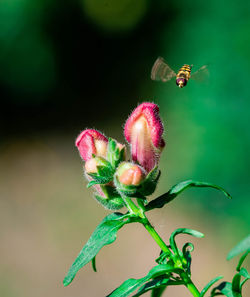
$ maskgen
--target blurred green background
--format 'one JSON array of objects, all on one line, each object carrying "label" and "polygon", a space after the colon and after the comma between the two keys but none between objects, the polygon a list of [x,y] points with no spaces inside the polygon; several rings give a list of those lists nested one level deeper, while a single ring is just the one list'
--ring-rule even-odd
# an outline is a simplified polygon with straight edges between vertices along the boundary
[{"label": "blurred green background", "polygon": [[[150,216],[156,228],[166,240],[176,227],[187,227],[203,231],[207,237],[201,240],[193,240],[197,249],[193,252],[193,279],[201,289],[210,279],[218,275],[225,275],[226,280],[231,280],[237,260],[226,262],[227,252],[249,232],[250,142],[249,122],[250,116],[249,76],[250,62],[250,1],[227,1],[93,0],[73,0],[69,1],[45,0],[0,0],[0,7],[0,178],[1,261],[0,276],[0,295],[5,297],[80,296],[105,296],[128,277],[142,277],[154,263],[153,259],[158,256],[159,250],[146,233],[139,225],[128,226],[119,232],[117,241],[111,246],[104,248],[97,257],[98,274],[91,271],[91,264],[82,270],[70,286],[63,289],[62,281],[67,270],[95,227],[108,212],[95,202],[83,179],[82,162],[74,146],[74,141],[81,129],[94,127],[124,143],[122,127],[128,115],[137,104],[147,100],[159,103],[161,116],[164,121],[166,146],[161,161],[162,176],[157,195],[167,191],[170,186],[182,180],[193,178],[219,184],[229,191],[234,199],[228,202],[221,193],[207,189],[188,190],[166,208],[152,212]],[[176,71],[184,63],[193,64],[196,69],[205,64],[209,64],[210,78],[205,82],[190,81],[184,89],[177,88],[174,81],[165,84],[149,80],[151,68],[157,56],[163,56]],[[189,294],[185,288],[170,288],[164,295],[181,297]],[[246,285],[245,296],[250,295],[250,286]]]}]

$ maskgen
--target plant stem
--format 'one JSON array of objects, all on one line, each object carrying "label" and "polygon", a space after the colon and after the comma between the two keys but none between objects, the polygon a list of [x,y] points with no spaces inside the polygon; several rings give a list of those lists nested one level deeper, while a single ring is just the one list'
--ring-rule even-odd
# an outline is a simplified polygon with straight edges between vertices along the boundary
[{"label": "plant stem", "polygon": [[161,249],[162,251],[167,253],[169,257],[170,256],[173,254],[171,252],[163,240],[155,230],[153,226],[151,224],[147,218],[146,219],[145,223],[143,223],[144,226],[147,230],[151,236],[155,241]]},{"label": "plant stem", "polygon": [[[173,260],[176,265],[176,261],[167,245],[155,230],[154,228],[144,214],[144,220],[143,224],[146,229],[161,249],[164,252]],[[183,280],[185,283],[185,285],[194,297],[198,297],[200,296],[200,292],[199,291],[194,284],[190,278],[184,270],[180,275]]]},{"label": "plant stem", "polygon": [[140,216],[141,211],[140,210],[134,203],[131,199],[123,195],[121,195],[123,200],[127,207],[130,213]]},{"label": "plant stem", "polygon": [[184,272],[180,275],[183,280],[184,280],[185,284],[185,285],[192,294],[193,296],[198,297],[200,296],[200,292],[199,291],[194,284],[188,275]]}]

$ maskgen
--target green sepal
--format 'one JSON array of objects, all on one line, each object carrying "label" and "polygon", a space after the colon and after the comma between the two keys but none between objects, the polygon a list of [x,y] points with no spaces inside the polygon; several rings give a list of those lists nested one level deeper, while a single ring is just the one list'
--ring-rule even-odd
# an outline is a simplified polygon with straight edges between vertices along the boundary
[{"label": "green sepal", "polygon": [[87,184],[87,188],[89,188],[95,185],[100,184],[105,184],[105,182],[102,183],[102,182],[96,180],[92,180]]},{"label": "green sepal", "polygon": [[[227,256],[227,260],[229,260],[238,255],[241,253],[246,252],[245,258],[247,255],[250,251],[250,235],[249,235],[241,241],[229,252]],[[244,261],[244,258],[242,262]]]},{"label": "green sepal", "polygon": [[114,182],[118,192],[125,196],[129,197],[133,197],[140,198],[141,196],[142,195],[137,195],[137,193],[140,194],[138,191],[138,186],[132,185],[128,186],[121,183],[119,181],[116,175],[114,177]]},{"label": "green sepal", "polygon": [[202,289],[202,290],[199,297],[203,297],[206,293],[211,287],[211,286],[219,280],[223,278],[223,276],[219,276],[214,278]]},{"label": "green sepal", "polygon": [[124,161],[125,159],[125,148],[123,148],[120,150],[117,145],[117,143],[114,139],[110,138],[109,139],[108,144],[107,155],[107,159],[110,163],[113,169],[116,169],[120,162]]},{"label": "green sepal", "polygon": [[97,201],[102,204],[102,206],[106,208],[106,209],[113,210],[117,210],[121,209],[124,205],[123,199],[119,197],[110,199],[102,197],[102,196],[95,194],[94,196]]},{"label": "green sepal", "polygon": [[70,284],[74,278],[77,272],[94,258],[103,246],[113,243],[116,239],[118,230],[130,221],[127,220],[128,215],[126,215],[119,213],[112,213],[104,218],[103,220],[97,227],[91,236],[78,255],[76,259],[70,268],[63,282],[64,286],[66,286]]},{"label": "green sepal", "polygon": [[109,162],[106,166],[97,166],[97,172],[99,176],[105,177],[105,176],[110,178],[112,181],[112,179],[114,172],[114,171],[111,165],[110,164]]},{"label": "green sepal", "polygon": [[154,192],[158,182],[160,176],[160,172],[156,166],[152,171],[150,171],[144,180],[140,185],[132,185],[128,186],[121,183],[119,181],[116,175],[114,177],[114,182],[117,188],[117,190],[127,197],[131,197],[135,198],[144,199],[145,201],[145,196],[151,195]]},{"label": "green sepal", "polygon": [[174,186],[166,193],[162,195],[148,203],[146,207],[146,211],[157,208],[161,208],[166,204],[170,202],[178,196],[181,192],[190,187],[208,187],[216,189],[222,191],[222,193],[226,195],[227,198],[231,199],[231,195],[226,191],[222,188],[216,185],[204,182],[196,181],[192,180],[188,180],[179,183]]},{"label": "green sepal", "polygon": [[148,196],[154,193],[155,190],[159,180],[161,173],[158,169],[158,167],[156,166],[148,173],[145,179],[140,185],[138,188],[138,192],[139,192],[144,196]]},{"label": "green sepal", "polygon": [[138,288],[151,279],[153,279],[159,276],[164,275],[167,273],[171,273],[172,272],[176,273],[181,272],[181,270],[170,265],[160,265],[153,267],[146,276],[140,279],[129,279],[127,280],[123,283],[115,290],[110,294],[106,297],[126,297],[128,296]]},{"label": "green sepal", "polygon": [[102,191],[105,196],[105,197],[102,196],[97,193],[94,194],[95,199],[107,209],[112,210],[117,210],[123,207],[124,205],[123,199],[122,198],[116,190],[116,188],[108,185],[100,185]]},{"label": "green sepal", "polygon": [[96,184],[106,184],[112,181],[112,177],[106,177],[108,176],[104,177],[106,176],[103,177],[95,174],[90,173],[92,174],[87,174],[89,175],[94,179],[93,182],[91,181],[87,184],[87,188],[88,188]]},{"label": "green sepal", "polygon": [[92,181],[88,183],[87,187],[89,188],[90,187],[95,184],[106,184],[112,181],[113,179],[114,171],[109,162],[107,162],[106,166],[97,166],[97,173],[86,173],[91,177],[92,177],[95,182],[91,183]]}]

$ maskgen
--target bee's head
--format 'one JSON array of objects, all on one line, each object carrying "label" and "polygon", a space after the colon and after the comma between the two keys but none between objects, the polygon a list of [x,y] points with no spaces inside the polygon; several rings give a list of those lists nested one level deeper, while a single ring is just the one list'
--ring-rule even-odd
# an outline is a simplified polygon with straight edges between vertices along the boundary
[{"label": "bee's head", "polygon": [[182,88],[187,84],[187,80],[184,78],[177,78],[176,81],[177,87],[178,85],[181,89]]}]

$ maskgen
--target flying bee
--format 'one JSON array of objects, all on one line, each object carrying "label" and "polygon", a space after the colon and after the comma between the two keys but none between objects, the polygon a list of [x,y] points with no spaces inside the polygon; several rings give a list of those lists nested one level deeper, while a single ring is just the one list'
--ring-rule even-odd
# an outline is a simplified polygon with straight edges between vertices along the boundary
[{"label": "flying bee", "polygon": [[155,62],[152,68],[151,73],[151,80],[166,82],[170,80],[174,77],[176,77],[176,85],[182,88],[185,86],[190,78],[201,78],[208,74],[207,65],[203,66],[194,73],[193,73],[191,77],[191,70],[193,66],[194,65],[189,65],[185,64],[181,67],[177,74],[175,73],[162,57],[159,57]]}]

